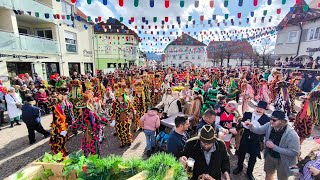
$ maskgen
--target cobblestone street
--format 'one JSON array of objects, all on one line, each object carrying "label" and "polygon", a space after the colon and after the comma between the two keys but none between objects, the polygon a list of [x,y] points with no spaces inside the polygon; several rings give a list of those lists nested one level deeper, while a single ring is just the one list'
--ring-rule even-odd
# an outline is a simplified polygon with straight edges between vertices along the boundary
[{"label": "cobblestone street", "polygon": [[[36,133],[36,138],[37,142],[33,145],[29,145],[27,129],[25,124],[12,128],[8,128],[9,124],[5,124],[0,132],[1,139],[0,146],[0,179],[4,179],[10,175],[18,171],[33,161],[39,158],[46,152],[50,152],[50,148],[48,142],[49,138],[44,139],[41,134]],[[109,127],[105,128],[106,137],[101,148],[102,152],[102,156],[113,154],[123,156],[127,158],[139,156],[141,157],[144,155],[145,145],[145,137],[143,132],[134,133],[134,141],[131,147],[126,147],[122,149],[119,148],[120,145],[117,138],[112,135],[113,129]],[[67,142],[67,147],[70,152],[78,151],[80,148],[80,140],[82,135],[81,133],[73,137]],[[258,159],[254,171],[254,176],[259,180],[264,179],[265,175],[263,169],[264,160]],[[312,139],[312,137],[304,142],[302,146],[302,157],[308,154],[310,150],[318,146]],[[42,118],[42,123],[45,129],[49,131],[52,117],[50,116],[46,116]],[[237,158],[234,154],[234,148],[230,154],[231,171],[234,169],[237,163]],[[237,180],[244,180],[246,170],[244,169],[243,173],[237,176],[232,175],[232,179]],[[320,132],[317,127],[314,132],[313,136],[319,136]],[[296,105],[300,106],[299,101]],[[290,178],[294,180],[294,177]]]}]

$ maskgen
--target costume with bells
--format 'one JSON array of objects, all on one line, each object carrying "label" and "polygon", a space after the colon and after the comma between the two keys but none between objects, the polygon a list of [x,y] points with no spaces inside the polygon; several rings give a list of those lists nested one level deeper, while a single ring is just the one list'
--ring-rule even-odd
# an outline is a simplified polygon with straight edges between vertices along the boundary
[{"label": "costume with bells", "polygon": [[83,135],[81,142],[81,148],[85,156],[98,154],[99,156],[100,154],[100,145],[99,141],[100,127],[101,123],[106,124],[107,124],[106,119],[102,119],[96,114],[94,110],[93,99],[93,92],[91,91],[87,91],[87,92],[83,94],[82,100],[82,104],[77,106],[76,108],[79,109],[80,115],[77,121],[72,125],[72,129],[75,129],[80,130],[84,132]]},{"label": "costume with bells", "polygon": [[146,108],[145,99],[143,83],[142,81],[139,81],[134,84],[134,89],[135,93],[134,98],[134,107],[136,111],[136,113],[134,117],[134,124],[135,126],[134,131],[136,131],[140,129],[141,128],[140,119],[145,113],[146,112]]},{"label": "costume with bells", "polygon": [[154,105],[158,104],[161,100],[162,96],[161,89],[162,81],[161,79],[161,75],[158,73],[157,75],[156,73],[153,84],[154,85],[154,89],[153,93],[154,92],[152,101],[153,105]]},{"label": "costume with bells", "polygon": [[51,148],[53,154],[57,154],[57,153],[61,152],[63,156],[67,156],[68,155],[68,151],[66,149],[66,145],[68,124],[66,120],[67,118],[64,112],[63,105],[63,103],[64,99],[62,95],[59,95],[54,98],[52,98],[52,102],[53,108],[52,106],[53,118],[51,125],[52,130],[51,135],[51,137],[49,141],[49,144]]},{"label": "costume with bells", "polygon": [[[130,101],[127,100],[125,94],[125,85],[115,85],[115,95],[116,99],[113,103],[110,111],[111,119],[111,120],[115,120],[116,122],[115,126],[118,137],[120,141],[121,146],[119,147],[124,147],[126,144],[131,145],[132,141],[132,135],[130,130],[131,126],[131,124],[130,113],[134,112],[134,108]],[[120,102],[118,98],[122,96],[124,101]]]},{"label": "costume with bells", "polygon": [[290,114],[290,99],[288,91],[288,83],[284,81],[281,81],[277,83],[276,92],[277,90],[278,94],[276,97],[274,105],[275,110],[280,110],[285,112],[288,118]]}]

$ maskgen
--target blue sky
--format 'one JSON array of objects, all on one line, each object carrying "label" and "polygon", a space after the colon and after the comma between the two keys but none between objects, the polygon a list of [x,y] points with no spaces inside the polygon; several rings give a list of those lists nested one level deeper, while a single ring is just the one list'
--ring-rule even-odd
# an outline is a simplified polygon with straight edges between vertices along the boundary
[{"label": "blue sky", "polygon": [[[92,4],[88,5],[86,0],[78,0],[77,3],[78,8],[93,18],[101,16],[104,21],[110,17],[120,18],[118,17],[123,17],[124,19],[123,23],[125,24],[135,31],[134,26],[139,27],[136,31],[141,38],[146,38],[139,47],[144,51],[162,51],[170,41],[163,42],[161,47],[159,40],[157,42],[151,38],[153,37],[162,38],[170,38],[172,40],[184,32],[191,32],[190,35],[199,40],[203,40],[206,45],[212,40],[223,39],[221,35],[208,36],[208,35],[201,38],[200,31],[208,33],[211,31],[232,31],[230,32],[256,28],[271,27],[276,26],[289,11],[291,7],[295,5],[295,0],[287,0],[286,4],[282,5],[280,0],[272,0],[271,6],[266,3],[271,0],[258,0],[258,6],[253,6],[253,0],[243,0],[243,4],[240,8],[238,5],[239,0],[229,0],[228,7],[224,7],[224,0],[214,0],[214,8],[209,7],[209,0],[199,0],[199,6],[196,8],[194,4],[196,0],[184,0],[185,5],[182,9],[180,6],[180,0],[170,0],[170,8],[164,8],[164,0],[154,0],[155,5],[152,9],[149,4],[149,0],[139,0],[139,6],[135,7],[133,4],[133,0],[124,0],[124,6],[120,7],[118,4],[118,0],[108,0],[108,5],[104,5],[101,0],[92,0]],[[165,16],[169,18],[169,22],[165,23],[165,29],[160,29],[162,19],[163,21]],[[260,38],[251,41],[250,43],[257,48],[260,46],[259,40],[264,38]],[[274,44],[277,36],[268,36],[268,43]],[[188,22],[188,16],[192,16],[196,23],[194,27],[192,27],[192,21]],[[181,22],[181,28],[179,28],[176,20],[176,16],[180,16]],[[221,25],[218,27],[212,18],[213,13],[218,21]],[[267,10],[264,23],[260,23],[263,16],[263,10]],[[225,14],[229,15],[226,27],[222,22],[225,18]],[[136,18],[133,24],[129,24],[128,20],[132,17]],[[149,21],[148,25],[142,22],[142,17],[145,17]],[[276,12],[277,8],[281,8],[281,13],[279,16]],[[200,15],[204,16],[203,24],[200,23]],[[234,33],[238,35],[238,39],[242,34],[246,37],[246,33]],[[153,23],[153,17],[158,17],[156,23]],[[246,23],[247,17],[250,17],[250,24]],[[234,19],[234,25],[231,25],[230,19]],[[240,12],[242,16],[240,20],[237,15]],[[209,18],[211,20],[212,28],[208,23]],[[249,16],[251,12],[254,12],[254,17]],[[153,26],[150,30],[146,27],[149,25]],[[150,31],[154,31],[154,35],[150,35]],[[149,34],[144,34],[146,28]],[[144,25],[145,29],[141,29],[141,25]],[[160,35],[157,35],[156,31],[160,31]],[[269,20],[272,16],[272,20],[269,24]],[[167,25],[170,25],[170,29],[167,29]],[[163,31],[165,31],[166,35],[162,35]],[[312,0],[305,0],[308,3]],[[184,27],[188,23],[188,28]],[[157,30],[153,27],[157,25]],[[139,35],[139,30],[143,32]],[[253,22],[256,17],[256,23]],[[241,25],[238,24],[241,19]],[[174,29],[172,29],[172,25],[174,25]],[[171,31],[173,35],[169,35]],[[179,35],[175,35],[177,31]],[[195,31],[197,35],[193,35]],[[253,34],[249,32],[249,36]],[[150,36],[150,40],[146,39]]]}]

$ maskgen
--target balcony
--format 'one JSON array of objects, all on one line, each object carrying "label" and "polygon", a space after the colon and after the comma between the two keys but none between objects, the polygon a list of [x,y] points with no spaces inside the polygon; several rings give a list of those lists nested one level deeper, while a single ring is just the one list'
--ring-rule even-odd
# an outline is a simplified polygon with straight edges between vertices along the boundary
[{"label": "balcony", "polygon": [[19,34],[15,34],[10,32],[0,31],[0,51],[2,52],[4,51],[24,53],[33,53],[29,55],[34,55],[32,54],[40,55],[56,55],[60,54],[59,45],[57,41],[39,37],[28,35]]},{"label": "balcony", "polygon": [[[43,20],[51,22],[55,22],[53,17],[54,11],[53,13],[53,8],[48,5],[32,0],[0,0],[0,7],[2,7],[10,9],[20,10],[24,11],[25,14],[28,14],[27,11],[31,11],[33,14],[31,15],[35,18],[37,18],[34,13],[37,12],[39,13],[39,17],[38,18]],[[47,13],[49,14],[49,18],[47,18],[45,17],[45,13]]]}]

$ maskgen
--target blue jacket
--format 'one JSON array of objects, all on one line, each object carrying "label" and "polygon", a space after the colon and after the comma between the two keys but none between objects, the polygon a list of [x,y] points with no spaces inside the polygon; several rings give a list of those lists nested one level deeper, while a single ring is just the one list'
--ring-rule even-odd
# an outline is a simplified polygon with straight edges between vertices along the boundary
[{"label": "blue jacket", "polygon": [[36,123],[34,122],[40,123],[40,118],[41,116],[40,109],[27,103],[22,106],[22,118],[23,122],[25,122],[27,124],[31,124]]}]

